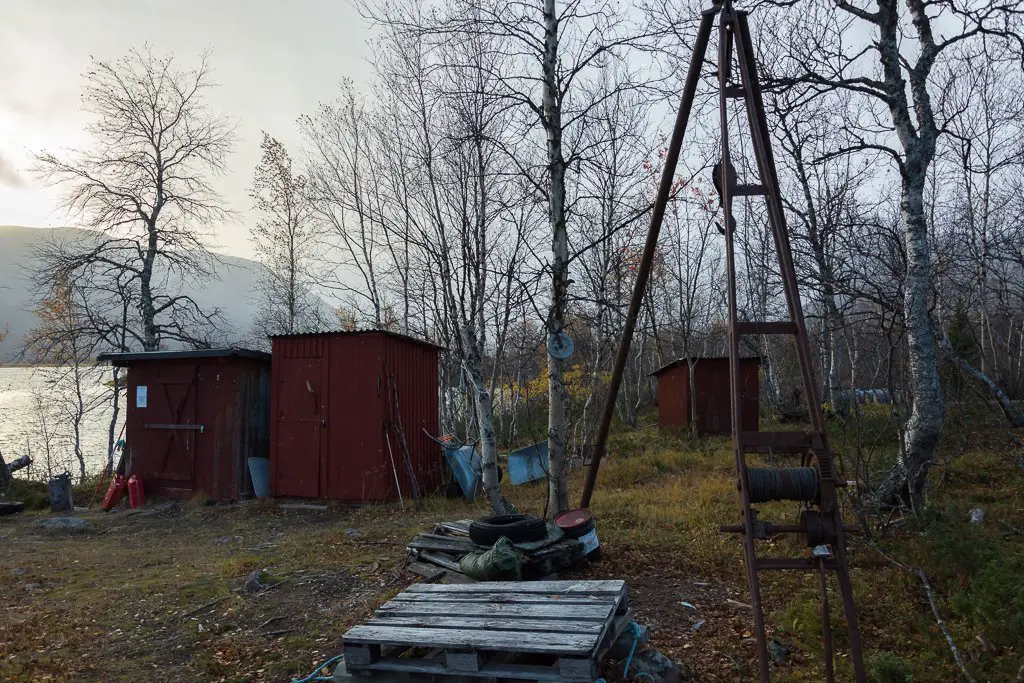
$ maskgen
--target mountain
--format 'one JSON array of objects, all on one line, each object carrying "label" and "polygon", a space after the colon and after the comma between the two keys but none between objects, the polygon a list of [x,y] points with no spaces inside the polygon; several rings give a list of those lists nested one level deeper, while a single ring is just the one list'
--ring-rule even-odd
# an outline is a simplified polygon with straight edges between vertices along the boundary
[{"label": "mountain", "polygon": [[[7,340],[0,342],[0,362],[10,361],[17,355],[25,334],[36,322],[33,307],[33,293],[26,277],[26,269],[32,265],[34,247],[54,238],[80,238],[89,236],[90,231],[74,228],[34,228],[11,226],[0,226],[0,329],[8,328]],[[218,279],[203,283],[200,287],[192,285],[186,287],[179,281],[172,280],[169,289],[192,296],[204,310],[221,309],[228,327],[227,334],[229,340],[240,340],[248,336],[255,312],[254,296],[258,263],[247,259],[218,254],[221,263]]]}]

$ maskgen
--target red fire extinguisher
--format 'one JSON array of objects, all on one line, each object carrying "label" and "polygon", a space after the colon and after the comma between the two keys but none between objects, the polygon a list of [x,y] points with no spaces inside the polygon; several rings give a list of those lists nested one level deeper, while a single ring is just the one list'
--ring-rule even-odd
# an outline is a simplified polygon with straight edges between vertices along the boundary
[{"label": "red fire extinguisher", "polygon": [[127,484],[130,508],[137,508],[142,507],[144,503],[143,484],[142,480],[134,473],[128,480]]},{"label": "red fire extinguisher", "polygon": [[121,474],[116,474],[111,483],[103,499],[101,507],[102,511],[108,511],[121,500],[124,494],[126,485],[126,478]]}]

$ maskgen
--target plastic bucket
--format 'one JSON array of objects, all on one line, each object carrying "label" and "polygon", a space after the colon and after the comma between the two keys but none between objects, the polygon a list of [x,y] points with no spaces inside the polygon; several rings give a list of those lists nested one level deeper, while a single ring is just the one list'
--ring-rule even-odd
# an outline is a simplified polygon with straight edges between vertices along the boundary
[{"label": "plastic bucket", "polygon": [[260,457],[248,457],[248,467],[250,472],[254,493],[258,498],[265,498],[269,496],[269,459]]},{"label": "plastic bucket", "polygon": [[555,517],[554,522],[565,534],[567,538],[577,539],[583,542],[586,557],[593,561],[600,559],[600,545],[596,531],[596,524],[592,512],[584,508],[566,511]]}]

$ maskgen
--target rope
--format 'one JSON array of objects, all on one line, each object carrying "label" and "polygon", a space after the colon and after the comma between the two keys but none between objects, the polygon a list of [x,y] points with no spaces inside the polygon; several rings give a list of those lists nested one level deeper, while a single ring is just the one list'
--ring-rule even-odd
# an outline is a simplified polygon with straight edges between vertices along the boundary
[{"label": "rope", "polygon": [[642,634],[642,630],[638,623],[632,620],[629,625],[629,629],[631,630],[634,637],[633,643],[626,661],[623,673],[623,678],[628,678],[628,673],[638,643]]},{"label": "rope", "polygon": [[290,683],[310,683],[314,681],[329,681],[333,680],[333,675],[322,676],[318,675],[321,671],[343,659],[344,655],[338,655],[328,660],[319,666],[311,673],[307,676],[300,679],[292,678]]},{"label": "rope", "polygon": [[819,479],[817,469],[808,467],[788,468],[763,468],[753,467],[747,469],[750,498],[752,503],[758,503],[782,500],[790,500],[808,502],[816,500],[819,494]]}]

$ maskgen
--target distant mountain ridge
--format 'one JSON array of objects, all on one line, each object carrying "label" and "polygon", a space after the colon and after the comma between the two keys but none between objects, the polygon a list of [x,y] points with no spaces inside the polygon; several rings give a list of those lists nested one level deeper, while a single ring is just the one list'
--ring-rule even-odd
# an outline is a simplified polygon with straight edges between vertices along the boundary
[{"label": "distant mountain ridge", "polygon": [[[8,332],[6,339],[0,343],[0,362],[10,362],[18,354],[25,335],[37,322],[33,312],[34,298],[30,283],[26,280],[25,269],[30,266],[34,247],[54,238],[66,239],[87,236],[90,231],[77,228],[37,228],[14,226],[0,226],[0,331],[6,328]],[[203,283],[202,287],[185,286],[180,282],[172,282],[171,288],[193,297],[205,311],[218,307],[223,313],[229,339],[241,340],[249,336],[255,313],[254,295],[259,264],[248,259],[218,254],[223,266],[218,269],[220,278]]]}]

